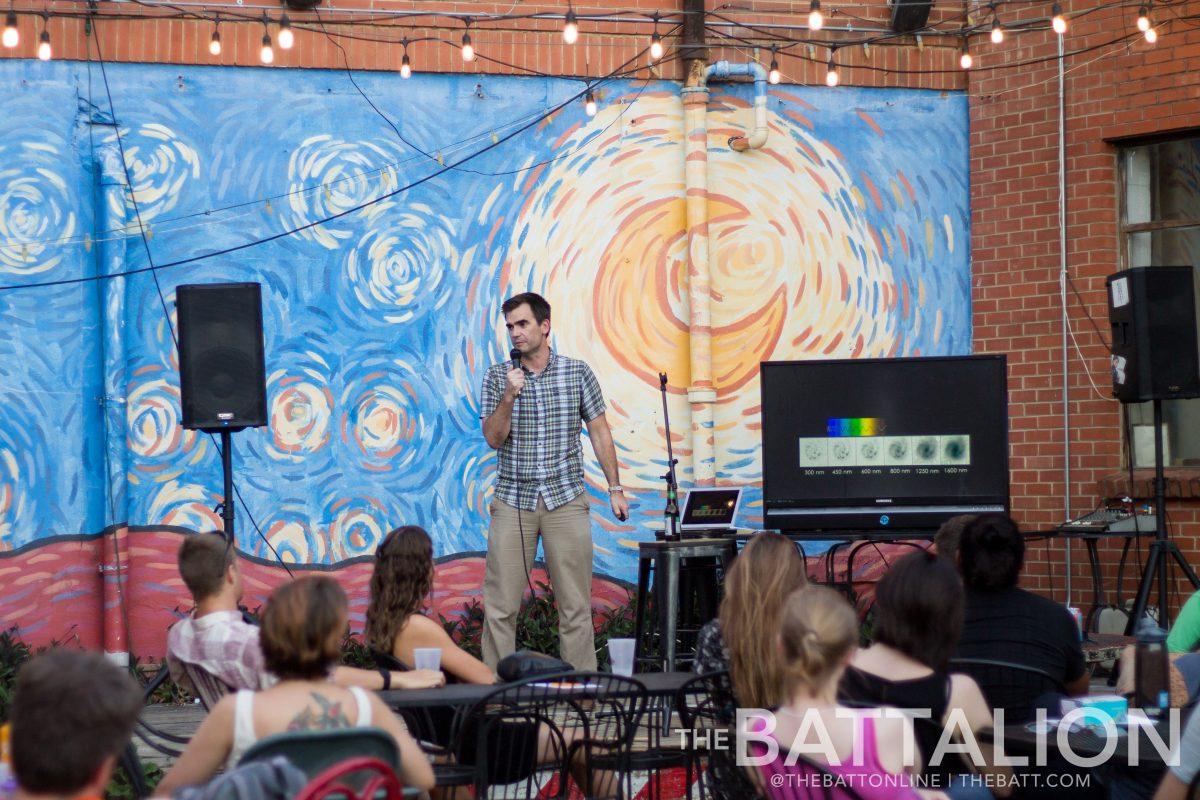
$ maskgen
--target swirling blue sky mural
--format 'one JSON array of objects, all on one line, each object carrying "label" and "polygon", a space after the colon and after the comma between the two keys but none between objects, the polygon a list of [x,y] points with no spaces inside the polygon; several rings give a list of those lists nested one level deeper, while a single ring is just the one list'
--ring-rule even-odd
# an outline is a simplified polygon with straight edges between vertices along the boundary
[{"label": "swirling blue sky mural", "polygon": [[[96,532],[113,523],[205,529],[219,527],[220,458],[208,436],[180,428],[178,361],[172,335],[174,286],[184,282],[262,282],[270,427],[234,435],[234,465],[240,493],[238,544],[246,552],[269,557],[266,541],[292,562],[330,564],[372,553],[383,534],[397,524],[417,522],[433,532],[438,556],[483,549],[495,462],[478,429],[479,386],[484,370],[507,352],[498,306],[512,292],[539,290],[553,303],[555,346],[592,364],[601,382],[636,513],[626,525],[596,514],[597,572],[627,580],[634,576],[637,541],[651,538],[662,511],[657,481],[664,462],[657,371],[686,386],[687,326],[682,106],[677,84],[620,80],[603,85],[600,113],[589,119],[578,101],[545,116],[583,87],[568,79],[360,74],[357,81],[404,137],[377,116],[341,72],[126,65],[107,66],[112,109],[93,64],[0,62],[0,81],[14,88],[0,118],[0,287],[0,313],[0,546],[10,549],[59,535]],[[719,481],[755,486],[759,479],[757,362],[817,355],[963,353],[970,348],[966,99],[960,93],[773,86],[770,139],[762,152],[732,153],[724,142],[747,121],[750,86],[715,85],[709,111],[709,177]],[[34,288],[32,284],[129,271],[127,278]],[[672,425],[688,430],[687,397],[671,394]],[[752,487],[743,525],[759,518],[760,494]],[[588,474],[600,511],[603,479],[593,461]],[[270,242],[211,257],[204,255],[277,236]],[[685,446],[680,478],[692,474]]]}]

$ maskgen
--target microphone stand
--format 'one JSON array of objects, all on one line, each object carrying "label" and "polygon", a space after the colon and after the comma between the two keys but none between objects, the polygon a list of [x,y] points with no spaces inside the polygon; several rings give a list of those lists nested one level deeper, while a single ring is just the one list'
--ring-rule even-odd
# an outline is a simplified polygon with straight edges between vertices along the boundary
[{"label": "microphone stand", "polygon": [[662,477],[666,481],[667,493],[666,505],[664,511],[664,525],[663,538],[667,541],[676,541],[680,540],[679,527],[678,488],[675,468],[677,461],[674,457],[670,429],[669,413],[667,402],[667,376],[666,372],[659,372],[659,378],[663,407],[665,432],[668,458],[667,471]]}]

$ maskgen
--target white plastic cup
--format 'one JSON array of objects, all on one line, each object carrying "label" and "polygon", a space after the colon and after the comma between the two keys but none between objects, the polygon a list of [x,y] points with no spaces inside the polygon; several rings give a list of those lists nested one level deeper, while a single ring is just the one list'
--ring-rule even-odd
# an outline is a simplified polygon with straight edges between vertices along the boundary
[{"label": "white plastic cup", "polygon": [[442,652],[440,648],[414,648],[414,668],[419,670],[423,669],[434,670],[440,670]]},{"label": "white plastic cup", "polygon": [[626,676],[632,676],[634,669],[635,640],[631,638],[609,638],[608,645],[612,671],[614,675]]}]

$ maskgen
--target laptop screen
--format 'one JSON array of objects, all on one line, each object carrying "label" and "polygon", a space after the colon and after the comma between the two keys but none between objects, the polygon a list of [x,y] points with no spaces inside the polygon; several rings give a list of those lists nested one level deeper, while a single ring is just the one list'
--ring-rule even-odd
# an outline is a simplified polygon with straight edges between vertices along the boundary
[{"label": "laptop screen", "polygon": [[740,503],[741,488],[695,488],[688,491],[681,517],[681,529],[731,528]]}]

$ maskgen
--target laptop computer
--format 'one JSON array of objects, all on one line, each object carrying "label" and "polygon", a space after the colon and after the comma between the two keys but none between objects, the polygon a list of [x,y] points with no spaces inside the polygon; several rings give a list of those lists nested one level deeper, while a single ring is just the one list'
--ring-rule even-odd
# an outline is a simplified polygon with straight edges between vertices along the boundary
[{"label": "laptop computer", "polygon": [[732,533],[736,516],[740,507],[742,492],[741,487],[703,487],[688,490],[681,512],[680,521],[681,534],[691,537],[716,536]]}]

